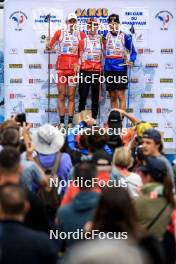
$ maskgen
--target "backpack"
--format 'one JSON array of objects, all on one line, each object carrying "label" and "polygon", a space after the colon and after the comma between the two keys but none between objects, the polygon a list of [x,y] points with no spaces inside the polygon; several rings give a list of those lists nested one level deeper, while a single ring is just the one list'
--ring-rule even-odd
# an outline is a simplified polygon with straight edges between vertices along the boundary
[{"label": "backpack", "polygon": [[38,156],[37,155],[34,159],[36,162],[42,169],[45,173],[48,178],[48,186],[40,188],[38,192],[38,195],[44,204],[44,205],[46,208],[47,213],[48,217],[52,220],[54,220],[56,211],[61,201],[61,196],[58,192],[58,187],[52,186],[51,187],[49,186],[50,184],[51,179],[55,180],[58,179],[58,185],[59,187],[59,178],[57,174],[58,169],[60,164],[61,153],[57,151],[55,161],[54,160],[54,165],[50,168],[44,168],[41,163]]}]

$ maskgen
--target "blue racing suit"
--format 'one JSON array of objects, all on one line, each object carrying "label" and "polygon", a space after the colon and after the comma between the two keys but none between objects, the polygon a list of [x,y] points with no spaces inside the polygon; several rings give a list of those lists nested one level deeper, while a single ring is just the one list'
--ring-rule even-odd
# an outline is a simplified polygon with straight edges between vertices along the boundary
[{"label": "blue racing suit", "polygon": [[104,70],[106,71],[110,71],[121,72],[126,71],[127,67],[123,66],[119,65],[125,63],[125,60],[127,55],[127,51],[130,52],[130,61],[133,62],[136,60],[137,53],[134,47],[132,40],[132,36],[121,31],[116,34],[118,35],[114,35],[110,32],[106,31],[103,35],[104,43],[104,51],[105,61]]}]

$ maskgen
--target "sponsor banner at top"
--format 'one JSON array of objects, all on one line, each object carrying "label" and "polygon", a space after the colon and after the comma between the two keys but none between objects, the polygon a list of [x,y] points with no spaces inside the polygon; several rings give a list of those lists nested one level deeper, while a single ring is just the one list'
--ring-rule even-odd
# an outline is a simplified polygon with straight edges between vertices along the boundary
[{"label": "sponsor banner at top", "polygon": [[58,9],[50,8],[52,9],[44,8],[42,9],[40,8],[36,9],[34,9],[32,10],[33,28],[35,30],[47,30],[48,28],[48,15],[50,15],[51,29],[52,33],[53,33],[60,28],[61,28],[62,24],[66,22],[64,21],[63,16],[63,11],[62,9]]},{"label": "sponsor banner at top", "polygon": [[135,29],[149,29],[149,12],[148,8],[136,7],[129,7],[127,8],[123,8],[120,13],[120,20],[121,24],[129,28],[131,28],[131,26],[134,26]]}]

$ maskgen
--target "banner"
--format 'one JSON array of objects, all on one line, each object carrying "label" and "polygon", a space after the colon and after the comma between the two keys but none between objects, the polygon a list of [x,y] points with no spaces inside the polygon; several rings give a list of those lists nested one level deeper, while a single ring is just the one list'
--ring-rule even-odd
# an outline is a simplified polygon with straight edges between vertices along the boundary
[{"label": "banner", "polygon": [[[175,120],[176,112],[176,62],[175,58],[176,46],[176,37],[175,33],[176,21],[176,12],[174,0],[164,1],[158,5],[153,1],[145,2],[145,6],[138,0],[134,0],[132,6],[130,1],[113,1],[103,2],[99,0],[86,2],[80,1],[55,1],[48,3],[48,1],[33,1],[29,3],[15,0],[10,0],[5,3],[5,26],[6,30],[5,39],[5,113],[7,118],[14,112],[26,112],[28,121],[33,123],[34,128],[39,126],[47,121],[48,111],[50,112],[50,122],[55,125],[59,122],[57,110],[58,94],[54,81],[51,83],[51,106],[48,110],[48,69],[49,66],[54,77],[55,73],[55,67],[57,56],[57,51],[53,52],[50,65],[48,65],[48,55],[44,50],[48,33],[48,24],[45,18],[49,14],[51,14],[51,36],[58,29],[65,24],[66,15],[70,12],[75,12],[78,17],[78,21],[80,25],[85,26],[87,18],[96,16],[101,24],[107,26],[107,16],[113,13],[120,14],[121,29],[129,34],[129,29],[133,26],[134,30],[133,41],[138,54],[135,66],[131,69],[129,89],[130,93],[130,105],[128,111],[133,114],[141,120],[148,121],[164,133],[165,146],[170,154],[175,152],[176,140],[176,124]],[[105,89],[105,85],[102,85],[101,103],[100,107],[101,125],[107,121],[107,115],[110,109],[109,99]],[[89,109],[91,105],[90,96],[86,107]],[[75,100],[77,112],[78,100],[78,93]]]}]

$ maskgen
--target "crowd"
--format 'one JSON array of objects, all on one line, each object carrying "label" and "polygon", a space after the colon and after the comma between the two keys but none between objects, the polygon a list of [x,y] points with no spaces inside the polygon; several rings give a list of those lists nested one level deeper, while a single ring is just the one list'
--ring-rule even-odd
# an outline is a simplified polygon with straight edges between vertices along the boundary
[{"label": "crowd", "polygon": [[[5,264],[13,263],[17,264],[64,263],[68,264],[105,263],[114,264],[129,263],[162,263],[175,264],[176,247],[175,245],[176,237],[175,180],[174,171],[164,152],[162,137],[161,133],[152,127],[150,123],[139,120],[123,110],[113,108],[108,115],[107,124],[104,128],[95,126],[93,118],[87,117],[68,131],[66,135],[59,129],[49,124],[45,124],[34,131],[30,129],[30,124],[19,124],[16,119],[6,120],[0,127],[0,263]],[[123,118],[128,118],[131,123],[131,128],[123,129]],[[108,133],[110,127],[118,133]]]}]

